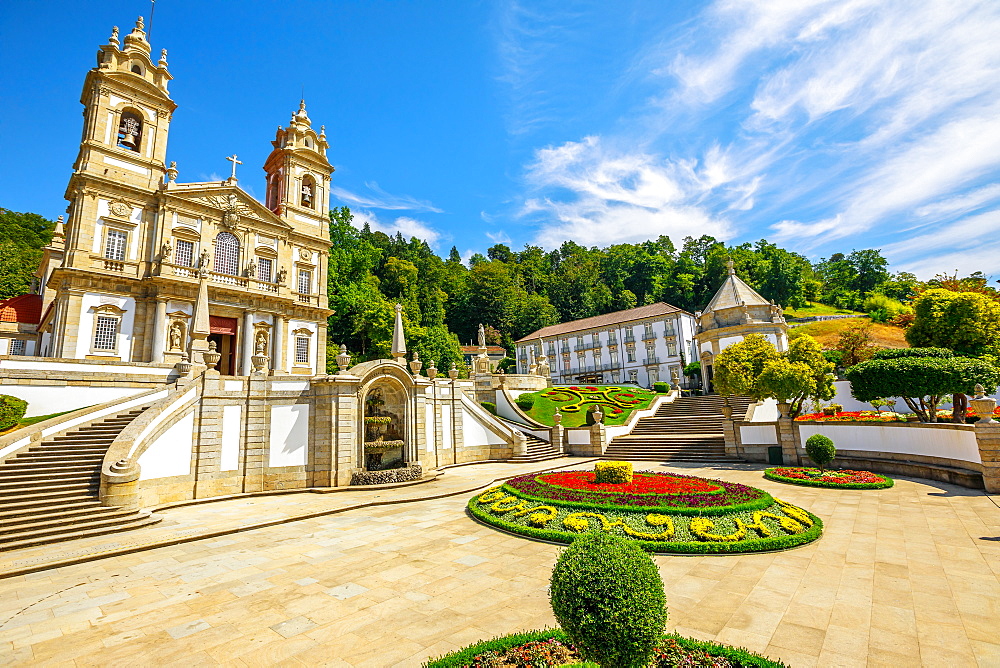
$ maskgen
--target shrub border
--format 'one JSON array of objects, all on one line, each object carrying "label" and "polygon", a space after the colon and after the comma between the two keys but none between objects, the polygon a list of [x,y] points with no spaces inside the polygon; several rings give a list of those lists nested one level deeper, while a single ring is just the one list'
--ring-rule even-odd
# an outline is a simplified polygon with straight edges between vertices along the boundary
[{"label": "shrub border", "polygon": [[[520,632],[482,641],[439,657],[427,660],[422,664],[423,668],[468,668],[475,656],[491,650],[501,652],[526,643],[554,639],[569,644],[570,640],[562,629],[544,629],[540,630]],[[726,658],[733,662],[734,668],[788,668],[787,664],[776,661],[742,648],[706,641],[701,641],[681,636],[675,633],[669,633],[663,635],[663,639],[672,639],[685,649],[694,651],[701,650],[713,656]]]},{"label": "shrub border", "polygon": [[[808,543],[821,537],[823,529],[823,523],[821,519],[805,509],[799,508],[809,516],[813,524],[801,533],[769,538],[758,538],[728,543],[719,542],[661,541],[651,541],[632,538],[643,550],[659,554],[749,554],[765,552],[777,552]],[[578,535],[585,535],[540,528],[535,528],[509,522],[501,517],[490,515],[475,505],[478,494],[470,499],[467,505],[467,511],[476,519],[485,524],[512,534],[537,539],[556,544],[570,544]]]},{"label": "shrub border", "polygon": [[866,471],[868,473],[882,477],[885,482],[875,483],[829,483],[812,480],[803,480],[790,478],[778,475],[772,472],[777,468],[814,468],[812,467],[791,467],[783,466],[769,468],[764,470],[764,476],[766,479],[787,484],[833,489],[886,489],[894,486],[894,479],[882,474]]}]

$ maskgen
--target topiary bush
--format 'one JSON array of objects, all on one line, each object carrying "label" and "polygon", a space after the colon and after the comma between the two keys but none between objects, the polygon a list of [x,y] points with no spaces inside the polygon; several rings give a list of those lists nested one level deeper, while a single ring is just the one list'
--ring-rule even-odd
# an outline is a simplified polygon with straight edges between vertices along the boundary
[{"label": "topiary bush", "polygon": [[594,471],[596,483],[623,484],[631,483],[633,478],[633,468],[630,462],[611,461],[596,462]]},{"label": "topiary bush", "polygon": [[653,385],[653,390],[658,393],[669,393],[670,389],[669,383],[665,382],[655,382]]},{"label": "topiary bush", "polygon": [[493,402],[484,401],[479,403],[489,412],[494,415],[497,415],[497,411],[496,404]]},{"label": "topiary bush", "polygon": [[518,396],[515,400],[515,404],[521,409],[526,411],[531,410],[534,405],[535,401],[535,396],[532,394],[523,394]]},{"label": "topiary bush", "polygon": [[18,424],[25,414],[27,406],[27,401],[8,395],[0,395],[0,431],[6,430]]},{"label": "topiary bush", "polygon": [[554,615],[583,658],[607,666],[626,668],[647,666],[667,621],[666,599],[660,574],[651,557],[632,541],[610,534],[602,533],[585,535],[575,540],[560,556],[553,570],[550,582],[550,600]]},{"label": "topiary bush", "polygon": [[820,468],[821,472],[825,471],[825,467],[834,460],[836,453],[835,445],[831,439],[821,434],[814,434],[807,439],[806,444],[806,452],[810,459]]}]

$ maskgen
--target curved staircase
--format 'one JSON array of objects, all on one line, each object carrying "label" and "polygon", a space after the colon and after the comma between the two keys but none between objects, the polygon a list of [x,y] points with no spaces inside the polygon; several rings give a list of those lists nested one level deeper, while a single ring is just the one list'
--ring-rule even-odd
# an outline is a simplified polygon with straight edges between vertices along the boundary
[{"label": "curved staircase", "polygon": [[522,455],[516,455],[507,461],[514,463],[528,463],[544,461],[559,458],[565,456],[558,449],[549,442],[527,433],[524,433],[527,440],[527,453]]},{"label": "curved staircase", "polygon": [[[734,462],[740,460],[726,454],[723,428],[724,420],[721,410],[724,400],[721,396],[712,395],[700,397],[679,398],[670,403],[661,405],[654,416],[641,418],[629,434],[615,438],[609,444],[603,458],[621,460],[695,462]],[[744,415],[752,401],[745,397],[730,397],[734,417]]]},{"label": "curved staircase", "polygon": [[158,522],[160,518],[142,512],[102,506],[99,497],[102,462],[109,447],[121,431],[146,409],[142,408],[122,413],[94,423],[49,437],[0,465],[0,550],[11,550],[84,537],[129,530]]}]

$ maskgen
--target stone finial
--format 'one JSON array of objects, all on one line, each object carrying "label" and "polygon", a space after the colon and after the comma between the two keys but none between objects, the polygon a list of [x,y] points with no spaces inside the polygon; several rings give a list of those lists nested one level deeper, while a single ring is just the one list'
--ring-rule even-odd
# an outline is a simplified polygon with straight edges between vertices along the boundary
[{"label": "stone finial", "polygon": [[120,44],[119,39],[119,26],[113,26],[112,32],[108,43],[117,46]]},{"label": "stone finial", "polygon": [[413,375],[418,376],[423,364],[419,358],[418,352],[414,351],[412,360],[409,362],[409,366]]},{"label": "stone finial", "polygon": [[158,63],[159,67],[167,67],[168,63],[167,62],[167,49],[161,49],[161,54]]},{"label": "stone finial", "polygon": [[426,370],[427,377],[433,380],[438,374],[438,370],[433,359],[431,359]]},{"label": "stone finial", "polygon": [[134,32],[137,31],[144,31],[144,20],[143,16],[138,16],[135,26]]},{"label": "stone finial", "polygon": [[984,398],[985,394],[985,387],[981,384],[977,383],[974,388],[974,399],[980,399]]},{"label": "stone finial", "polygon": [[403,305],[397,303],[395,306],[395,319],[392,343],[391,354],[396,361],[401,364],[405,364],[406,347],[402,316]]},{"label": "stone finial", "polygon": [[456,362],[452,362],[449,370],[448,375],[450,379],[454,380],[458,378],[459,372],[456,366]]},{"label": "stone finial", "polygon": [[335,359],[341,372],[346,372],[350,366],[351,356],[347,351],[346,345],[341,344],[339,348],[339,352]]}]

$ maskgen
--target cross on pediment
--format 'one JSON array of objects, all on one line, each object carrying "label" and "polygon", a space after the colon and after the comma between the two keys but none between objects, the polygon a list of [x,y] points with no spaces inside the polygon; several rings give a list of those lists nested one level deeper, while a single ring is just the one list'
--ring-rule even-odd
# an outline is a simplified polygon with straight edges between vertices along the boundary
[{"label": "cross on pediment", "polygon": [[239,164],[243,164],[242,161],[238,161],[236,153],[235,155],[225,158],[232,163],[232,170],[231,179],[236,180],[236,166]]}]

